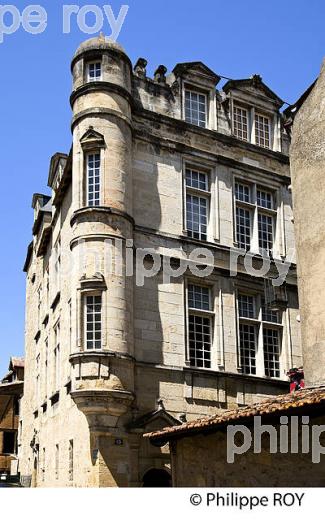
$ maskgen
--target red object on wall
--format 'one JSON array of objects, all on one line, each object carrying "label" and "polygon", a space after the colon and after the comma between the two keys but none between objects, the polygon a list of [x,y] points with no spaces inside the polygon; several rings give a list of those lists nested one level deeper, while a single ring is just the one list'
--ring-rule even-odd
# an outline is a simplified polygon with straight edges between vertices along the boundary
[{"label": "red object on wall", "polygon": [[296,368],[290,369],[288,373],[287,374],[290,379],[290,393],[300,390],[304,388],[305,388],[304,373],[303,369],[301,366],[300,368]]}]

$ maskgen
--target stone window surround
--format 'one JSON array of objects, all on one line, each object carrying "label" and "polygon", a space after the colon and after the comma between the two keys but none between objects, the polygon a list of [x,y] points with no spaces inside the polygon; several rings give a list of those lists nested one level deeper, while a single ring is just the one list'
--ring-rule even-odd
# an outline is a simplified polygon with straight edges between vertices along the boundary
[{"label": "stone window surround", "polygon": [[106,185],[106,180],[103,174],[106,170],[105,164],[106,158],[106,147],[104,139],[98,138],[97,143],[95,139],[90,143],[87,142],[87,139],[84,143],[81,138],[80,142],[83,153],[80,154],[81,166],[81,171],[83,171],[82,180],[79,198],[79,208],[88,207],[88,202],[87,195],[88,189],[87,182],[88,170],[87,172],[88,164],[88,156],[94,154],[100,154],[100,205],[104,204],[103,203],[103,194],[105,193]]},{"label": "stone window surround", "polygon": [[184,156],[182,160],[182,174],[183,210],[183,236],[190,239],[187,233],[186,204],[186,195],[188,189],[186,185],[186,169],[188,168],[199,171],[208,175],[209,191],[206,196],[209,195],[208,212],[208,225],[207,240],[202,240],[202,244],[212,242],[219,242],[220,238],[219,200],[219,185],[216,164],[209,161],[194,159],[190,156]]},{"label": "stone window surround", "polygon": [[206,86],[192,80],[182,79],[181,84],[181,108],[182,112],[181,115],[181,119],[185,121],[185,91],[190,90],[206,95],[207,105],[207,119],[205,128],[212,130],[218,130],[216,125],[217,121],[216,104],[216,87],[210,88]]},{"label": "stone window surround", "polygon": [[84,306],[86,296],[101,295],[102,299],[102,345],[101,349],[96,349],[95,352],[105,349],[107,345],[107,287],[103,276],[95,276],[91,278],[84,278],[80,281],[80,285],[77,290],[76,306],[77,340],[76,351],[92,352],[92,350],[87,350],[85,347],[85,329]]},{"label": "stone window surround", "polygon": [[[263,149],[267,149],[278,152],[281,152],[281,136],[279,124],[279,116],[276,111],[264,106],[259,106],[256,102],[244,99],[232,94],[230,98],[230,110],[231,132],[233,136],[237,138],[234,133],[234,105],[247,110],[248,118],[248,140],[242,142],[247,142],[255,145]],[[255,132],[255,113],[268,118],[269,122],[270,148],[260,146],[256,143]]]},{"label": "stone window surround", "polygon": [[[102,58],[100,58],[91,60],[85,62],[86,75],[85,80],[86,83],[97,81],[101,81],[103,76],[102,63]],[[90,66],[93,65],[97,65],[100,64],[100,76],[98,77],[96,76],[95,78],[91,79],[90,74]]]},{"label": "stone window surround", "polygon": [[280,316],[279,323],[270,322],[270,327],[280,329],[280,377],[277,378],[265,376],[264,361],[263,338],[263,330],[262,323],[267,323],[262,321],[262,304],[263,291],[254,284],[245,284],[239,283],[235,285],[234,296],[235,316],[236,322],[237,362],[237,369],[238,373],[242,373],[240,358],[239,322],[238,293],[254,296],[256,300],[256,307],[258,314],[256,319],[247,319],[246,321],[259,326],[257,346],[256,365],[256,374],[248,377],[261,377],[272,380],[287,380],[285,373],[290,369],[292,362],[292,348],[290,336],[290,326],[289,307],[282,312],[282,320]]},{"label": "stone window surround", "polygon": [[[185,366],[189,368],[194,368],[201,371],[224,370],[224,347],[223,324],[223,298],[221,280],[217,279],[204,279],[187,276],[184,280],[184,292],[185,326]],[[190,284],[207,287],[210,291],[211,305],[211,309],[208,311],[197,311],[200,313],[205,313],[211,317],[212,324],[211,325],[212,330],[211,339],[211,367],[207,368],[201,367],[197,368],[190,365],[189,341],[189,329],[188,325],[189,321],[188,292],[188,285]]]},{"label": "stone window surround", "polygon": [[[256,192],[256,187],[260,187],[273,193],[274,199],[274,213],[276,221],[274,227],[273,256],[275,258],[285,259],[286,255],[285,219],[284,212],[284,204],[281,189],[282,187],[280,183],[273,180],[272,181],[263,176],[259,176],[248,173],[243,174],[242,172],[235,170],[232,171],[233,180],[232,184],[233,196],[233,209],[232,214],[233,226],[233,239],[234,247],[239,248],[236,233],[236,203],[235,184],[237,182],[252,186]],[[255,255],[260,255],[258,240],[256,204],[254,203],[251,205],[254,212],[253,219],[253,230],[251,244],[251,248]]]}]

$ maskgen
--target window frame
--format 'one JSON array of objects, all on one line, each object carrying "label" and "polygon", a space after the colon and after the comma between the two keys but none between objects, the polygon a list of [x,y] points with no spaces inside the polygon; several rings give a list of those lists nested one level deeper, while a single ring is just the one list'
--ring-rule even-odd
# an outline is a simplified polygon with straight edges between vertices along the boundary
[{"label": "window frame", "polygon": [[[272,135],[271,118],[267,115],[266,114],[255,109],[254,116],[254,140],[256,145],[261,147],[262,148],[273,150],[272,143]],[[258,137],[258,132],[256,124],[257,122],[257,118],[260,118],[267,119],[268,123],[268,146],[259,142],[258,142],[262,138]],[[262,140],[266,141],[265,134]],[[264,121],[263,123],[263,133],[264,131]]]},{"label": "window frame", "polygon": [[[194,84],[185,82],[183,86],[183,107],[182,105],[183,113],[183,120],[189,124],[191,124],[200,128],[205,128],[205,129],[209,128],[210,122],[209,113],[210,93],[209,91],[197,86]],[[199,124],[200,120],[198,116],[198,123],[193,122],[192,116],[188,121],[186,114],[186,96],[187,92],[191,94],[194,94],[198,96],[201,95],[205,97],[205,122],[204,126]],[[192,108],[190,106],[190,111],[193,112]],[[198,112],[199,115],[199,109]]]},{"label": "window frame", "polygon": [[[99,351],[103,350],[104,332],[103,325],[104,321],[103,310],[103,291],[86,291],[82,296],[82,304],[83,328],[82,326],[83,334],[83,350],[88,352],[89,351]],[[88,345],[87,333],[88,335],[88,317],[87,302],[88,298],[95,298],[99,296],[101,300],[100,302],[101,308],[100,313],[101,317],[100,322],[100,341],[100,347],[93,346],[92,348],[88,348],[87,343]],[[96,338],[92,340],[93,344],[97,342]],[[91,331],[96,334],[96,328]],[[91,323],[95,324],[96,320]]]},{"label": "window frame", "polygon": [[[283,372],[284,358],[283,331],[283,312],[277,312],[277,321],[268,321],[265,317],[265,312],[276,313],[270,310],[266,311],[264,294],[258,291],[254,291],[244,287],[238,287],[236,291],[237,330],[238,366],[238,370],[246,375],[258,377],[264,377],[268,379],[281,379],[281,373]],[[255,327],[255,373],[245,370],[243,366],[243,348],[241,344],[240,328],[242,324]],[[278,360],[272,362],[278,364],[278,375],[268,375],[267,359],[264,338],[264,330],[276,330],[278,337]],[[245,296],[253,298],[254,306],[254,317],[243,316],[240,312],[240,305],[239,301],[241,296]]]},{"label": "window frame", "polygon": [[[103,71],[102,60],[100,59],[96,60],[93,60],[86,63],[86,67],[87,81],[88,83],[92,83],[98,81],[102,81],[103,77]],[[90,67],[98,65],[99,63],[100,67],[100,76],[98,77],[96,76],[95,75],[93,79],[90,75]]]},{"label": "window frame", "polygon": [[[102,206],[102,158],[101,149],[95,149],[91,151],[87,151],[85,155],[85,190],[86,206],[94,208]],[[99,166],[97,169],[95,166],[92,168],[93,172],[92,176],[93,182],[93,186],[96,186],[95,179],[98,178],[98,183],[99,189],[93,191],[93,199],[91,204],[90,193],[90,168],[89,161],[90,157],[94,157],[94,164],[96,164],[95,156],[99,156]],[[95,174],[96,170],[99,170],[98,175]],[[94,195],[98,193],[98,198]]]},{"label": "window frame", "polygon": [[[274,257],[278,248],[278,234],[277,221],[279,217],[279,210],[278,191],[276,188],[268,186],[259,181],[243,179],[236,174],[233,179],[234,223],[233,229],[234,233],[234,245],[240,249],[264,256],[269,256]],[[250,212],[250,247],[242,248],[238,239],[238,225],[237,208],[241,208]],[[262,248],[261,241],[260,235],[262,231],[259,220],[259,215],[264,215],[271,218],[272,232],[272,248]],[[263,192],[271,195],[272,207],[270,208],[258,204],[258,192]],[[250,200],[248,201],[237,199],[237,185],[249,188]]]},{"label": "window frame", "polygon": [[[275,125],[274,120],[275,114],[268,110],[246,102],[236,98],[232,98],[231,121],[231,132],[234,137],[244,142],[247,142],[266,150],[274,150],[274,145]],[[235,133],[235,109],[245,110],[247,114],[247,141]],[[267,146],[260,144],[258,137],[256,125],[256,117],[262,117],[268,120],[268,133],[269,145]]]},{"label": "window frame", "polygon": [[[211,222],[212,194],[211,191],[211,171],[203,167],[203,168],[193,164],[185,163],[184,168],[183,180],[184,190],[184,230],[186,235],[191,239],[207,242],[210,240],[211,230],[210,232]],[[187,202],[188,196],[197,197],[206,201],[206,233],[205,237],[201,230],[203,223],[199,221],[199,231],[197,232],[188,229],[188,215]],[[204,175],[206,179],[206,184],[207,188],[206,190],[187,185],[187,173],[188,171]],[[200,236],[198,237],[191,236],[190,233],[196,233]],[[192,209],[192,216],[193,214],[193,207]]]},{"label": "window frame", "polygon": [[[215,308],[213,286],[209,284],[201,283],[198,280],[190,279],[186,281],[185,289],[186,321],[187,340],[186,343],[187,346],[186,351],[186,363],[192,368],[202,370],[212,370],[214,365],[214,348],[215,320]],[[190,316],[195,316],[208,319],[209,320],[210,334],[210,340],[209,351],[210,353],[209,366],[204,366],[204,357],[202,358],[203,362],[202,366],[197,365],[197,355],[194,356],[194,362],[193,364],[191,356],[190,321]],[[209,310],[189,306],[189,286],[200,287],[208,290],[209,298]],[[203,347],[202,352],[203,354]]]}]

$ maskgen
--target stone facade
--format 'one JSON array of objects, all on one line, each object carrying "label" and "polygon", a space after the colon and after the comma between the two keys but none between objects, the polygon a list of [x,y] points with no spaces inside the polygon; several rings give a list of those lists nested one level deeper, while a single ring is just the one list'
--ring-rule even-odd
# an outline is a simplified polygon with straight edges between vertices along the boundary
[{"label": "stone facade", "polygon": [[[301,364],[297,292],[294,261],[294,244],[288,152],[289,143],[279,112],[282,102],[256,75],[247,80],[230,81],[220,90],[215,89],[220,78],[201,62],[178,64],[169,76],[161,65],[152,80],[146,76],[146,61],[140,58],[134,68],[122,48],[100,37],[88,41],[80,46],[72,61],[73,91],[71,98],[73,145],[70,154],[56,154],[51,160],[49,180],[51,196],[36,194],[33,199],[35,221],[25,266],[27,277],[26,323],[26,372],[23,404],[22,447],[20,467],[23,483],[35,486],[142,486],[150,470],[170,471],[170,456],[167,449],[152,446],[143,433],[209,414],[251,403],[264,397],[289,391],[286,371]],[[264,277],[247,273],[241,256],[236,277],[230,274],[230,255],[241,253],[236,232],[235,183],[249,187],[255,199],[248,202],[251,215],[252,250],[256,253],[253,264],[257,270],[261,267],[256,199],[258,189],[271,194],[274,204],[268,214],[272,216],[273,260],[293,262],[288,274],[280,321],[274,326],[280,333],[279,373],[275,378],[266,376],[263,352],[263,330],[261,304],[264,293]],[[194,276],[190,269],[166,282],[162,268],[141,285],[129,272],[131,266],[139,267],[139,249],[150,250],[177,269],[181,261],[200,247],[208,248],[213,260],[213,272],[205,278]],[[203,287],[209,292],[209,313],[196,313],[209,320],[210,350],[204,367],[194,360],[189,345],[189,286]],[[256,374],[245,374],[240,353],[237,296],[242,292],[256,299],[256,314],[252,318],[256,329]],[[208,185],[203,196],[207,199],[208,224],[201,236],[191,236],[187,219],[187,193],[198,200],[201,194],[185,185],[186,170],[201,172]],[[200,126],[186,120],[188,91],[204,98],[204,125]],[[97,345],[92,334],[87,335],[91,302],[100,310],[100,338]],[[235,136],[234,118],[237,107],[243,107],[241,129],[246,132],[242,140]],[[154,257],[148,253],[143,262],[147,269],[153,268]],[[198,117],[195,102],[191,101],[193,118]],[[272,259],[271,276],[278,272]],[[257,124],[263,127],[259,135]]]}]

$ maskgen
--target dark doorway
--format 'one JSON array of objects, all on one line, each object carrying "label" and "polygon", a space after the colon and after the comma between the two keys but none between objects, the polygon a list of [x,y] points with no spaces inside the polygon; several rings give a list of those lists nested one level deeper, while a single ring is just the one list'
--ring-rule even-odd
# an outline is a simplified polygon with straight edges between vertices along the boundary
[{"label": "dark doorway", "polygon": [[4,454],[13,454],[15,453],[16,435],[14,431],[6,431],[4,432],[3,433],[3,450],[2,450]]},{"label": "dark doorway", "polygon": [[143,480],[143,487],[172,487],[172,483],[170,474],[165,470],[159,469],[151,469],[144,475]]}]

